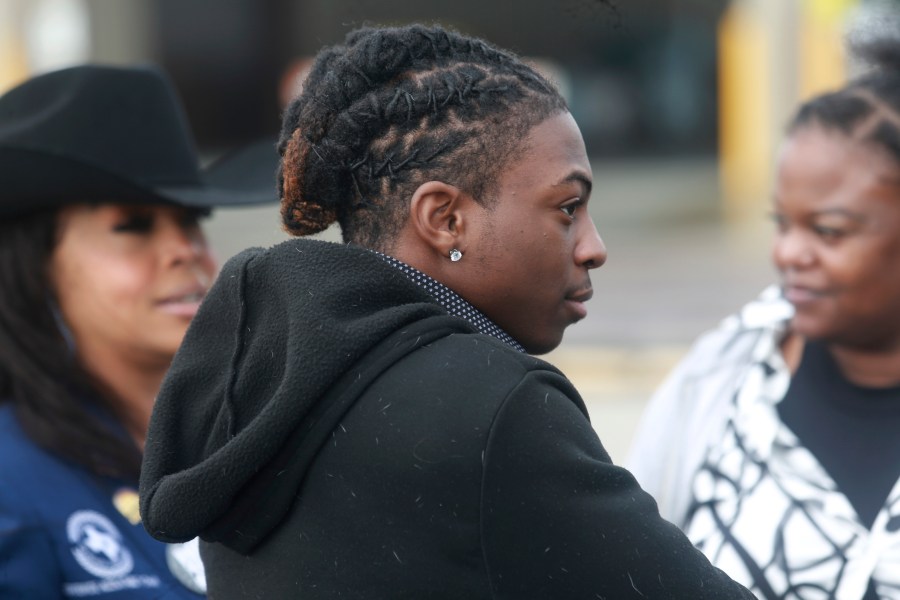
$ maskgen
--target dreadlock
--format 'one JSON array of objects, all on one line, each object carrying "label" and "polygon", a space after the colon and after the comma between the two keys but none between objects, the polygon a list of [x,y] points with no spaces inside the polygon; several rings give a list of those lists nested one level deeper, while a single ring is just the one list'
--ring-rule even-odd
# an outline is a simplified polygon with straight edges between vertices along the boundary
[{"label": "dreadlock", "polygon": [[282,219],[287,232],[305,236],[322,230],[337,220],[345,241],[385,251],[405,222],[409,199],[420,183],[437,179],[458,187],[489,207],[497,176],[520,148],[529,131],[543,120],[566,109],[565,102],[553,85],[515,56],[483,41],[435,27],[413,25],[399,28],[363,28],[350,33],[343,44],[326,49],[318,54],[302,93],[285,112],[279,147],[282,159],[279,181]]},{"label": "dreadlock", "polygon": [[881,36],[851,40],[851,52],[863,62],[873,66],[872,70],[852,81],[842,89],[815,97],[801,105],[788,127],[789,134],[809,125],[816,125],[835,130],[852,139],[884,149],[900,163],[900,40],[897,36],[897,31],[883,31]]}]

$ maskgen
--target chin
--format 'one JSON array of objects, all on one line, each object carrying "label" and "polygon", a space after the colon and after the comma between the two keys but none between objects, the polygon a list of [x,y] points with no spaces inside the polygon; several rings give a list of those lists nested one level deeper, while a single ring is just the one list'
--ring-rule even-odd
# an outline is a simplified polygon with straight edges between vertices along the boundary
[{"label": "chin", "polygon": [[168,361],[172,359],[180,346],[184,338],[184,332],[173,332],[173,334],[157,340],[153,348],[158,355],[163,358],[168,357]]},{"label": "chin", "polygon": [[796,315],[791,321],[790,330],[808,340],[819,340],[826,339],[829,334],[828,329],[822,326],[822,324],[815,319],[805,319],[801,316]]},{"label": "chin", "polygon": [[556,349],[560,344],[562,340],[562,336],[551,339],[519,341],[526,350],[528,354],[535,355],[540,355],[548,353]]}]

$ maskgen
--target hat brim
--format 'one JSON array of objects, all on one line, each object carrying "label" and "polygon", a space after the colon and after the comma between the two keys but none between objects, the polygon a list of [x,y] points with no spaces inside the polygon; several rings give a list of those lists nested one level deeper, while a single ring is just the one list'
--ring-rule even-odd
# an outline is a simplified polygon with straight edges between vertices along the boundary
[{"label": "hat brim", "polygon": [[[202,181],[153,184],[133,181],[95,165],[42,151],[0,146],[0,217],[6,217],[83,202],[108,202],[124,204],[168,204],[208,210],[217,207],[233,207],[272,203],[278,200],[275,189],[275,170],[277,166],[277,154],[269,144],[270,155],[257,148],[249,158],[236,154],[233,159],[220,160]],[[247,167],[238,160],[254,161],[257,170],[238,186],[220,185],[229,178],[242,182],[238,169]],[[265,160],[269,160],[270,178],[266,186],[261,174]]]},{"label": "hat brim", "polygon": [[276,136],[270,136],[246,145],[226,154],[205,169],[203,175],[205,181],[214,188],[269,195],[274,199],[278,197],[276,181],[280,157],[276,149]]}]

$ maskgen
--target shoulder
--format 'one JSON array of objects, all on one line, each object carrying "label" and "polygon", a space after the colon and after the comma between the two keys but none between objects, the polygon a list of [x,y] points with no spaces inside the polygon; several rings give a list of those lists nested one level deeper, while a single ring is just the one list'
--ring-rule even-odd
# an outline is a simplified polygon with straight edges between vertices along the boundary
[{"label": "shoulder", "polygon": [[544,360],[515,350],[495,339],[487,336],[458,334],[445,339],[446,348],[458,358],[459,378],[481,382],[481,389],[490,392],[476,397],[478,402],[487,401],[491,415],[490,431],[496,443],[499,431],[517,431],[526,436],[533,435],[534,430],[554,429],[553,421],[561,419],[594,441],[598,441],[591,425],[585,404],[575,387],[561,371]]},{"label": "shoulder", "polygon": [[551,364],[539,358],[517,350],[505,343],[491,336],[472,332],[458,332],[439,339],[432,346],[437,350],[461,359],[457,366],[467,369],[483,369],[487,360],[491,360],[491,367],[500,367],[520,373],[527,371],[545,371],[555,373],[562,376],[561,372]]},{"label": "shoulder", "polygon": [[408,418],[433,421],[433,414],[445,415],[435,426],[444,430],[465,431],[477,430],[487,432],[506,417],[504,406],[533,400],[543,402],[548,394],[563,400],[587,422],[587,413],[582,400],[573,386],[559,370],[541,359],[519,352],[493,337],[474,333],[455,333],[438,339],[409,354],[383,374],[366,395],[377,398],[391,396],[397,404],[408,407]]},{"label": "shoulder", "polygon": [[376,254],[366,249],[355,245],[305,238],[293,238],[267,248],[255,247],[246,249],[233,256],[223,265],[222,275],[233,277],[239,273],[248,272],[251,276],[262,274],[270,276],[288,273],[309,273],[323,271],[332,276],[343,271],[343,267],[361,271],[373,267],[386,266]]},{"label": "shoulder", "polygon": [[716,328],[701,335],[693,345],[687,356],[681,361],[679,368],[695,376],[701,376],[712,371],[725,370],[744,367],[756,358],[763,358],[757,355],[761,350],[773,348],[786,330],[787,324],[793,313],[793,308],[782,296],[778,286],[770,286],[763,291],[760,296],[745,305],[737,312],[724,319]]},{"label": "shoulder", "polygon": [[15,415],[14,407],[9,403],[0,403],[0,497],[5,506],[17,505],[27,512],[47,503],[52,499],[60,500],[61,490],[65,490],[64,496],[68,497],[84,486],[88,475],[84,470],[39,446],[30,439],[24,431]]},{"label": "shoulder", "polygon": [[487,389],[496,390],[498,396],[506,397],[515,387],[540,385],[539,382],[553,382],[549,385],[564,388],[567,393],[578,395],[570,382],[556,367],[541,359],[518,351],[490,336],[473,333],[456,333],[440,339],[425,348],[422,354],[427,355],[428,369],[438,377],[452,377],[457,379],[477,382]]},{"label": "shoulder", "polygon": [[784,301],[778,288],[772,285],[736,313],[723,320],[718,327],[702,335],[656,390],[642,415],[634,436],[626,463],[646,490],[656,498],[665,517],[679,523],[687,510],[689,482],[709,445],[719,439],[727,420],[732,400],[748,369],[756,362],[767,358],[778,349],[778,342],[792,313],[792,306]]},{"label": "shoulder", "polygon": [[36,466],[44,466],[39,464],[54,460],[54,458],[34,443],[23,430],[15,413],[15,407],[11,402],[3,401],[0,405],[0,476],[4,477],[11,473],[25,473],[32,472]]},{"label": "shoulder", "polygon": [[662,416],[659,425],[677,416],[680,423],[694,413],[701,419],[708,420],[711,408],[724,406],[731,397],[731,393],[741,380],[744,372],[754,363],[767,359],[778,350],[778,345],[792,313],[792,306],[784,300],[777,286],[770,286],[758,298],[747,304],[739,311],[723,320],[718,327],[700,336],[683,359],[679,362],[656,392],[649,406],[648,413]]}]

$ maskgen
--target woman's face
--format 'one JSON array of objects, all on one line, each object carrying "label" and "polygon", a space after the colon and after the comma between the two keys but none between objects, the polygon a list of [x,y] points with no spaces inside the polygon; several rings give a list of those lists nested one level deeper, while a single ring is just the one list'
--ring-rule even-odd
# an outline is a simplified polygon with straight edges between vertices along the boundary
[{"label": "woman's face", "polygon": [[560,344],[565,328],[587,316],[584,304],[592,295],[589,271],[605,263],[606,250],[587,210],[591,187],[591,170],[580,131],[569,113],[563,113],[546,120],[532,129],[517,160],[501,174],[496,198],[477,220],[478,231],[460,263],[470,270],[459,293],[516,339],[532,354],[548,352]]},{"label": "woman's face", "polygon": [[171,360],[215,275],[216,267],[194,212],[182,208],[166,206],[132,206],[105,204],[97,206],[76,205],[63,209],[59,215],[58,242],[51,257],[49,275],[63,319],[72,332],[79,355],[92,358],[91,363],[102,362],[105,356],[114,356],[139,365],[158,365]]},{"label": "woman's face", "polygon": [[856,346],[875,347],[900,343],[900,168],[887,154],[876,147],[853,141],[841,134],[811,126],[797,131],[787,139],[780,154],[775,189],[775,219],[778,227],[773,250],[774,262],[780,273],[786,297],[796,307],[792,327],[805,337]]}]

